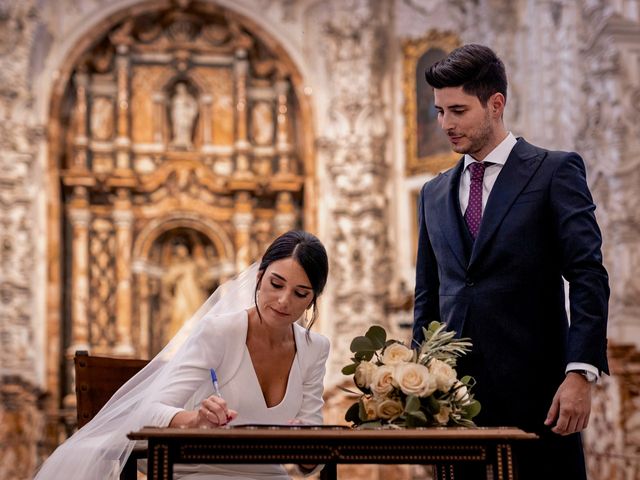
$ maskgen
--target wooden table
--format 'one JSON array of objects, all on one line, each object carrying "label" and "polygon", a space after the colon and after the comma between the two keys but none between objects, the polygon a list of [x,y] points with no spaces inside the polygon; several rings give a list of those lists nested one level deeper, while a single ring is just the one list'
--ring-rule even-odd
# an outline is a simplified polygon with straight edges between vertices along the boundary
[{"label": "wooden table", "polygon": [[536,435],[514,428],[446,428],[357,430],[340,426],[305,427],[293,426],[275,426],[271,427],[255,427],[207,429],[155,428],[147,427],[127,435],[131,440],[148,440],[148,480],[172,480],[174,463],[241,463],[285,463],[327,464],[322,478],[336,479],[336,463],[358,464],[431,464],[437,467],[438,480],[452,479],[450,466],[465,462],[481,463],[492,466],[496,479],[514,479],[513,442],[536,439]]}]

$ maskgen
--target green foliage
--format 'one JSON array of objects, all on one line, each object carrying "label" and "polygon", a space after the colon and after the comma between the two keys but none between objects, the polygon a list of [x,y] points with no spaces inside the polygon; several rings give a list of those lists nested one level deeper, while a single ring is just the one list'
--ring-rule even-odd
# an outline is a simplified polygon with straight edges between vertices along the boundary
[{"label": "green foliage", "polygon": [[434,358],[443,361],[453,367],[455,367],[457,357],[464,355],[471,349],[472,344],[469,338],[463,338],[455,339],[456,332],[452,331],[446,331],[446,326],[440,322],[432,321],[427,328],[423,328],[423,332],[425,339],[420,348],[420,362],[425,365],[428,365],[429,361]]},{"label": "green foliage", "polygon": [[361,422],[359,417],[359,413],[360,401],[353,403],[347,411],[345,415],[345,419],[347,422],[351,422],[357,424]]}]

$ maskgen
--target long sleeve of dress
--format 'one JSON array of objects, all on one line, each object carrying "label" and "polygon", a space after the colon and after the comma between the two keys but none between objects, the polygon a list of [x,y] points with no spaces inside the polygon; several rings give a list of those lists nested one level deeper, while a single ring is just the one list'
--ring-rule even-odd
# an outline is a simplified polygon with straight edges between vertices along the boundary
[{"label": "long sleeve of dress", "polygon": [[323,397],[324,386],[323,382],[326,370],[326,362],[329,354],[330,344],[326,337],[318,335],[313,335],[313,342],[319,342],[319,353],[304,375],[303,384],[303,398],[301,407],[295,419],[307,424],[323,424],[322,408],[324,404]]},{"label": "long sleeve of dress", "polygon": [[175,363],[175,367],[165,373],[164,387],[149,404],[144,414],[147,425],[158,426],[168,426],[172,418],[180,411],[194,408],[198,403],[209,395],[211,391],[210,368],[219,369],[225,358],[225,348],[230,338],[238,333],[228,326],[239,315],[228,315],[209,319],[198,335],[194,335],[179,354],[181,358]]}]

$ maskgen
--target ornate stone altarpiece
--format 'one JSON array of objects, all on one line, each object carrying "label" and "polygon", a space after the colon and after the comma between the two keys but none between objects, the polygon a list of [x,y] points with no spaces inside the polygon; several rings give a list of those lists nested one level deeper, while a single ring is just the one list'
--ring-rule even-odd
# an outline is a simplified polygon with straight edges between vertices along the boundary
[{"label": "ornate stone altarpiece", "polygon": [[74,398],[69,357],[79,348],[97,353],[147,358],[155,354],[219,284],[258,258],[273,238],[284,231],[303,226],[305,180],[312,175],[304,131],[305,117],[295,86],[296,71],[281,49],[241,18],[212,4],[177,2],[173,6],[122,13],[121,19],[104,27],[71,65],[69,77],[52,121],[59,132],[51,151],[60,168],[60,218],[50,216],[52,228],[61,232],[60,304],[66,371],[60,372],[64,381],[58,391],[66,406],[72,407]]}]

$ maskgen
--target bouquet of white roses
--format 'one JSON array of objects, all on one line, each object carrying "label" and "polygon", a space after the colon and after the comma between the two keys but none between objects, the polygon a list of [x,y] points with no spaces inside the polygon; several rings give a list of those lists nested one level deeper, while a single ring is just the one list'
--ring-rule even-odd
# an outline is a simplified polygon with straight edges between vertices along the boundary
[{"label": "bouquet of white roses", "polygon": [[472,345],[468,338],[454,339],[455,332],[446,331],[444,324],[433,321],[424,329],[425,339],[418,349],[411,349],[395,339],[387,340],[386,330],[379,326],[372,326],[365,335],[354,338],[350,348],[354,355],[351,363],[342,369],[342,374],[354,376],[354,383],[362,393],[346,391],[358,395],[358,399],[347,411],[345,419],[357,426],[370,427],[393,425],[400,427],[453,426],[476,427],[472,420],[480,411],[480,403],[474,399],[471,390],[475,382],[468,376],[458,379],[455,369],[457,357],[466,353]]}]

